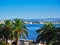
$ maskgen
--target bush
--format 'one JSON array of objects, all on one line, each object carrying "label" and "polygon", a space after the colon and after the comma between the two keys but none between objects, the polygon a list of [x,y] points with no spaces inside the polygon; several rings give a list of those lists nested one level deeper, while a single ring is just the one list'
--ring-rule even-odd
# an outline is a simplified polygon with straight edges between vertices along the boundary
[{"label": "bush", "polygon": [[4,41],[0,41],[0,45],[5,45],[7,43]]},{"label": "bush", "polygon": [[51,45],[60,45],[60,42],[55,42]]}]

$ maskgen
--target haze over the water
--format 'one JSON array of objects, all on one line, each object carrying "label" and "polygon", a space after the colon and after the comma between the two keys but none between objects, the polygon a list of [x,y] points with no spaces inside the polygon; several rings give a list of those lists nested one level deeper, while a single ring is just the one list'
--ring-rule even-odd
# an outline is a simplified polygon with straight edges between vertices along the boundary
[{"label": "haze over the water", "polygon": [[38,18],[60,18],[60,0],[0,0],[0,20],[3,19],[7,19],[20,18],[28,18],[26,19],[30,18],[28,19],[33,18],[35,18],[33,19]]}]

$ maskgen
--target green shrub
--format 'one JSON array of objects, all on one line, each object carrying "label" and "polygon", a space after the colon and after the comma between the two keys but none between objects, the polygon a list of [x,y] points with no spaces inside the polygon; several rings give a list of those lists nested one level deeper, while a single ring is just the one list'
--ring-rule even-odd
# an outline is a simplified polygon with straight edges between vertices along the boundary
[{"label": "green shrub", "polygon": [[5,45],[7,43],[4,41],[0,41],[0,45]]}]

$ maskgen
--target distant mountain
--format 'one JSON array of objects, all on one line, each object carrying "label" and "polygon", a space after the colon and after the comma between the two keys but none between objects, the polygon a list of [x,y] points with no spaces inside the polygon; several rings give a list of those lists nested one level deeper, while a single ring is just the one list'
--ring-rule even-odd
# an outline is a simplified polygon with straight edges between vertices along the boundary
[{"label": "distant mountain", "polygon": [[46,21],[60,21],[60,18],[45,18],[47,19],[43,19]]},{"label": "distant mountain", "polygon": [[60,18],[46,18],[44,19],[23,19],[21,20],[26,21],[31,22],[29,21],[34,22],[45,21],[52,21],[57,22],[55,21],[60,21]]}]

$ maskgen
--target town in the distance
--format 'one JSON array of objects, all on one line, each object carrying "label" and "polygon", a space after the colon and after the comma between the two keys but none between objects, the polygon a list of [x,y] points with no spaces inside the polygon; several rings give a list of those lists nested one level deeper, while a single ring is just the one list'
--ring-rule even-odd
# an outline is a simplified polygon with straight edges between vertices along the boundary
[{"label": "town in the distance", "polygon": [[[54,24],[60,24],[60,18],[47,18],[43,19],[20,19],[23,20],[25,24],[43,24],[47,22],[52,22]],[[3,23],[3,20],[0,20],[0,24]],[[13,19],[12,18],[12,20],[13,20]]]}]

